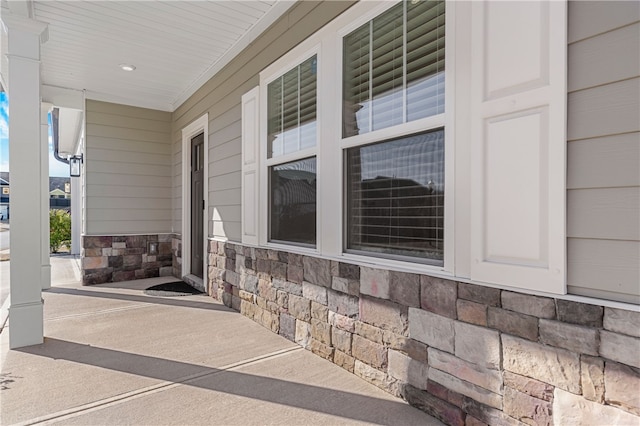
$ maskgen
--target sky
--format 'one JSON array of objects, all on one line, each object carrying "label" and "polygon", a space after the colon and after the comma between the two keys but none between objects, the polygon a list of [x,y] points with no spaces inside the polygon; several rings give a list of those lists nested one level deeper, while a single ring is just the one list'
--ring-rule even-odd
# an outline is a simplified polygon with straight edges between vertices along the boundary
[{"label": "sky", "polygon": [[[0,171],[5,172],[10,171],[9,166],[9,152],[8,129],[9,109],[7,97],[5,92],[0,92]],[[48,139],[49,147],[49,175],[57,177],[69,177],[69,167],[67,164],[57,161],[53,156],[53,145],[51,132]]]}]

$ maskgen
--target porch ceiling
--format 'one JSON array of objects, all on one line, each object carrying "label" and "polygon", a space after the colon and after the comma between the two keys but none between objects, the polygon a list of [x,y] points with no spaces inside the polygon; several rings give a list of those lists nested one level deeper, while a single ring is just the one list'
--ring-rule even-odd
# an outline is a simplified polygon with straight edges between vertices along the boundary
[{"label": "porch ceiling", "polygon": [[[33,1],[33,18],[48,23],[49,40],[42,47],[42,82],[47,85],[86,90],[88,98],[169,111],[176,108],[289,8],[294,1],[287,0],[233,1],[229,0],[199,1],[45,1]],[[118,64],[131,64],[137,68],[132,72],[123,71]]]}]

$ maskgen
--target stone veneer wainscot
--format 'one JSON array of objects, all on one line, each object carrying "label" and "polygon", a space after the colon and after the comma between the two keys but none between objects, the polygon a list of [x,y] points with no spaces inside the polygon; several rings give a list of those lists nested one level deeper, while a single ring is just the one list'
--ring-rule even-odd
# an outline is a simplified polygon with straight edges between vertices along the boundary
[{"label": "stone veneer wainscot", "polygon": [[[84,285],[90,285],[162,276],[170,276],[174,274],[174,259],[177,253],[173,253],[172,247],[174,235],[170,234],[153,234],[149,235],[121,236],[82,236],[82,273]],[[149,242],[158,242],[157,254],[150,256],[147,252]]]},{"label": "stone veneer wainscot", "polygon": [[267,328],[393,394],[450,425],[554,424],[559,425],[604,424],[640,424],[640,313],[559,299],[536,296],[415,274],[376,269],[287,252],[247,247],[237,244],[211,241],[209,247],[209,291],[212,296]]}]

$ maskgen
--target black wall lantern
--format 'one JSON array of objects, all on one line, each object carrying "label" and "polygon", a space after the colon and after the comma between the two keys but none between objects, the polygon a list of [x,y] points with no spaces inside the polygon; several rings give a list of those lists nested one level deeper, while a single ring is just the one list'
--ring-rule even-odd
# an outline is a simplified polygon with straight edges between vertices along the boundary
[{"label": "black wall lantern", "polygon": [[82,154],[78,155],[69,157],[70,172],[70,176],[73,177],[79,177],[81,174],[81,166],[83,158]]}]

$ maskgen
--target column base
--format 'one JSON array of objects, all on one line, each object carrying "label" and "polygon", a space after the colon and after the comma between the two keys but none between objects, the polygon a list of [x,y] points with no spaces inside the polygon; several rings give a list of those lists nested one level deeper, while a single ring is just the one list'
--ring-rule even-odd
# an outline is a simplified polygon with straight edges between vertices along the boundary
[{"label": "column base", "polygon": [[37,302],[21,304],[12,304],[9,309],[9,341],[10,349],[14,349],[43,343],[43,300]]}]

